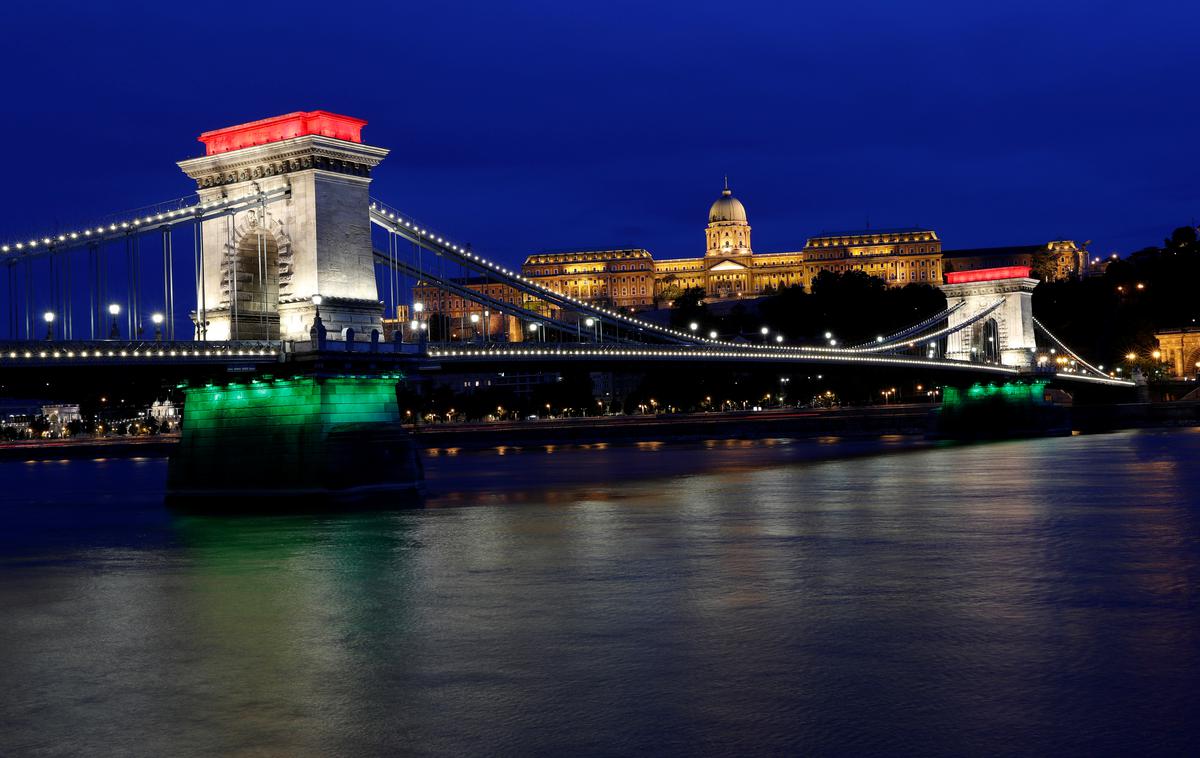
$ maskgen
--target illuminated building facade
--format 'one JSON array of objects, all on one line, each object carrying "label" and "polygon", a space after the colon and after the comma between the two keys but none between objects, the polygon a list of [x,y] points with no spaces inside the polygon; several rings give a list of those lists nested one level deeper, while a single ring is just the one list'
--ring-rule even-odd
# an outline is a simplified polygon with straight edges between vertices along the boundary
[{"label": "illuminated building facade", "polygon": [[1160,360],[1169,367],[1172,375],[1179,378],[1200,376],[1200,328],[1192,327],[1187,328],[1159,331],[1154,336],[1158,343]]},{"label": "illuminated building facade", "polygon": [[942,280],[941,253],[941,241],[933,230],[914,228],[886,230],[867,230],[809,238],[802,252],[805,287],[809,288],[819,272],[825,270],[837,273],[860,271],[882,279],[890,286],[903,286],[913,283],[940,284]]},{"label": "illuminated building facade", "polygon": [[[398,309],[396,320],[385,320],[384,328],[399,329],[405,342],[419,339],[417,332],[424,322],[426,331],[432,329],[432,339],[444,338],[489,341],[519,341],[523,339],[522,324],[515,318],[502,314],[455,293],[427,284],[418,284],[414,289],[414,305],[412,311],[405,307]],[[481,277],[455,280],[461,285],[495,300],[523,307],[531,307],[535,305],[524,301],[522,293],[508,285]]]},{"label": "illuminated building facade", "polygon": [[[1023,266],[1031,268],[1041,279],[1058,280],[1082,275],[1089,263],[1086,248],[1066,239],[1039,245],[944,251],[938,234],[929,228],[873,229],[811,236],[801,249],[792,252],[754,253],[747,210],[727,186],[709,208],[703,257],[655,260],[647,249],[635,248],[542,252],[528,256],[522,267],[523,275],[552,291],[606,307],[641,311],[669,303],[689,288],[700,288],[709,300],[759,297],[795,285],[810,291],[822,270],[835,273],[862,272],[897,287],[913,284],[942,285],[948,272]],[[433,287],[418,287],[416,299],[460,332],[474,333],[467,325],[472,312],[482,315],[480,306]],[[548,313],[547,306],[504,285],[473,280],[464,284],[501,300]],[[497,314],[489,314],[487,328],[490,338],[522,340],[520,325]]]},{"label": "illuminated building facade", "polygon": [[641,309],[654,307],[656,274],[655,263],[650,253],[642,248],[549,253],[540,253],[528,257],[523,266],[523,274],[553,291],[598,303],[622,308]]},{"label": "illuminated building facade", "polygon": [[1045,279],[1056,280],[1080,275],[1088,263],[1086,249],[1066,240],[1031,246],[945,251],[935,230],[921,228],[865,230],[809,237],[802,249],[792,252],[754,253],[746,209],[727,186],[709,209],[703,257],[655,260],[645,248],[538,253],[528,257],[521,273],[554,291],[587,300],[634,310],[650,308],[673,299],[688,288],[702,288],[709,299],[755,297],[797,284],[810,291],[820,271],[840,273],[859,271],[884,280],[890,286],[943,283],[945,272],[1022,265],[1031,267]]}]

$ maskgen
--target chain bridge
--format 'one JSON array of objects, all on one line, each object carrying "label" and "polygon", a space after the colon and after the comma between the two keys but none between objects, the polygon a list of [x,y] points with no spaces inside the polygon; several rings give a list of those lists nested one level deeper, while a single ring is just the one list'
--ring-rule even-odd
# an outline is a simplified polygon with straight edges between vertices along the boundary
[{"label": "chain bridge", "polygon": [[770,340],[675,329],[638,315],[546,287],[370,195],[371,177],[389,151],[361,142],[365,121],[324,111],[300,112],[200,134],[206,155],[177,163],[198,187],[194,195],[78,226],[16,237],[0,244],[6,308],[0,315],[0,370],[75,371],[96,367],[196,370],[289,364],[340,365],[360,369],[485,370],[512,365],[618,365],[681,363],[720,369],[761,364],[832,366],[883,373],[898,369],[919,369],[934,375],[1006,380],[1028,377],[1118,387],[1131,385],[1093,366],[1052,335],[1032,313],[1031,293],[1036,284],[1027,268],[1011,267],[947,274],[947,309],[903,330],[861,345],[793,344],[779,334]]}]

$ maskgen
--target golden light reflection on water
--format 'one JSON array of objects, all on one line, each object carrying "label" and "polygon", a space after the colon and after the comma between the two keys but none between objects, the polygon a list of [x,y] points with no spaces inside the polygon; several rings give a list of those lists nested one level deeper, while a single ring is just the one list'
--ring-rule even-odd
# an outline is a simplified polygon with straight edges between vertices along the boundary
[{"label": "golden light reflection on water", "polygon": [[638,450],[643,451],[657,451],[663,449],[665,444],[663,441],[657,440],[651,441],[641,441],[634,443],[634,447]]}]

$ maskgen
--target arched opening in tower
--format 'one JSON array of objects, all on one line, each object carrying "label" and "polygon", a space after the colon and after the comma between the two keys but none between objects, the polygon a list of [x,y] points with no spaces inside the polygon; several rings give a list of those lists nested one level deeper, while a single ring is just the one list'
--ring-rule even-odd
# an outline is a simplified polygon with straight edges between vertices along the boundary
[{"label": "arched opening in tower", "polygon": [[228,297],[231,304],[231,338],[237,340],[279,340],[279,248],[274,236],[259,229],[241,237],[226,273]]},{"label": "arched opening in tower", "polygon": [[1000,363],[1000,354],[999,333],[997,321],[993,318],[989,318],[984,321],[982,325],[980,338],[981,354],[982,360],[987,363]]}]

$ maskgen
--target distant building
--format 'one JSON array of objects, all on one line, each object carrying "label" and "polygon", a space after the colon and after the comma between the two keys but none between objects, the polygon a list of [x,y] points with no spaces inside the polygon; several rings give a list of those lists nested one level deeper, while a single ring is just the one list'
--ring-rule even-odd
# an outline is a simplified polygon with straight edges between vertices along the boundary
[{"label": "distant building", "polygon": [[1037,245],[945,251],[937,232],[924,228],[861,230],[810,237],[798,252],[754,253],[751,240],[752,229],[744,206],[727,186],[710,208],[705,233],[705,252],[702,257],[655,260],[649,251],[639,248],[537,253],[526,258],[521,273],[553,291],[601,304],[637,310],[651,308],[689,288],[701,288],[710,300],[756,297],[784,287],[799,285],[810,291],[820,271],[840,273],[860,271],[879,278],[892,287],[916,283],[941,284],[945,272],[1015,265],[1030,266],[1045,279],[1056,280],[1081,276],[1089,264],[1087,250],[1068,239]]},{"label": "distant building", "polygon": [[173,427],[180,421],[179,408],[169,399],[154,401],[148,410],[149,417],[153,419],[162,427]]},{"label": "distant building", "polygon": [[[1089,260],[1086,246],[1065,239],[1035,245],[945,250],[936,231],[921,227],[850,231],[809,237],[801,249],[789,252],[755,253],[746,209],[727,186],[710,206],[705,233],[705,251],[703,257],[655,259],[647,249],[634,247],[534,253],[522,265],[522,275],[554,292],[605,307],[644,311],[672,301],[688,288],[700,288],[710,303],[757,297],[797,284],[809,292],[822,270],[840,274],[857,271],[882,279],[889,287],[913,284],[941,285],[947,272],[1011,266],[1028,266],[1041,278],[1052,281],[1077,277],[1095,271],[1101,264]],[[385,337],[423,321],[431,336],[517,342],[527,338],[518,321],[432,285],[418,285],[414,294],[423,311],[384,322]],[[553,316],[554,309],[539,299],[482,277],[456,280],[459,284],[497,300]]]},{"label": "distant building", "polygon": [[890,286],[903,286],[913,283],[938,284],[942,282],[941,243],[935,231],[919,228],[890,230],[868,230],[810,238],[803,249],[806,288],[811,288],[811,283],[822,270],[837,272],[860,271],[882,279]]},{"label": "distant building", "polygon": [[[413,319],[407,323],[398,319],[395,325],[401,329],[405,342],[421,338],[415,333],[423,321],[433,331],[432,339],[444,338],[502,342],[523,340],[522,325],[518,320],[463,296],[430,284],[418,284],[414,289]],[[499,302],[524,307],[532,305],[527,298],[513,287],[482,277],[455,278],[454,283]],[[385,322],[385,335],[389,336]]]},{"label": "distant building", "polygon": [[82,421],[82,416],[79,404],[49,404],[41,406],[41,413],[46,419],[49,424],[49,436],[54,437],[60,437],[69,435],[67,429],[69,424],[76,421]]},{"label": "distant building", "polygon": [[656,270],[654,261],[650,253],[643,249],[615,249],[572,252],[540,253],[528,257],[523,266],[523,274],[555,292],[618,308],[642,309],[654,306]]}]

